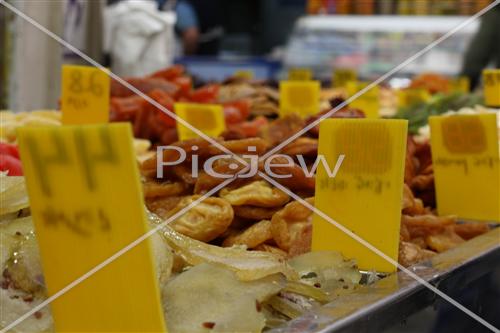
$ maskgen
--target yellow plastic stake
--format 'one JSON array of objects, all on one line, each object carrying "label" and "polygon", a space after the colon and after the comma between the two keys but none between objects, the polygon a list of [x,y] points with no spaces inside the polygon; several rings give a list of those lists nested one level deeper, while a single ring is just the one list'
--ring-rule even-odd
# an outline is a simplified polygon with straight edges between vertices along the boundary
[{"label": "yellow plastic stake", "polygon": [[[132,143],[132,131],[129,123],[121,124],[50,127],[27,127],[18,129],[20,150],[41,257],[48,295],[54,294],[150,230],[146,219],[137,166]],[[56,332],[166,332],[157,277],[152,258],[151,245],[147,239],[51,303]]]},{"label": "yellow plastic stake", "polygon": [[401,107],[406,107],[415,104],[420,103],[424,103],[430,100],[431,96],[427,90],[423,89],[405,89],[401,90],[398,90],[397,94],[398,98],[398,105]]},{"label": "yellow plastic stake", "polygon": [[437,202],[437,208],[440,215],[452,214],[467,219],[490,221],[500,221],[500,182],[499,149],[496,114],[434,116],[429,118],[431,133],[431,143]]},{"label": "yellow plastic stake", "polygon": [[340,68],[335,70],[334,70],[332,78],[332,86],[335,87],[346,87],[348,82],[353,82],[357,81],[357,73],[355,70],[349,69],[344,69]]},{"label": "yellow plastic stake", "polygon": [[293,113],[296,113],[304,117],[318,113],[320,109],[320,83],[317,81],[280,81],[280,117]]},{"label": "yellow plastic stake", "polygon": [[108,123],[109,119],[110,80],[108,75],[101,70],[94,67],[84,66],[63,65],[62,70],[62,93],[61,100],[62,120],[63,124],[68,125]]},{"label": "yellow plastic stake", "polygon": [[312,80],[312,72],[310,69],[304,68],[291,68],[288,73],[288,80],[293,81],[307,81]]},{"label": "yellow plastic stake", "polygon": [[491,107],[500,107],[500,69],[495,69],[491,70],[484,70],[483,73],[484,90],[485,104]]},{"label": "yellow plastic stake", "polygon": [[248,80],[250,80],[254,79],[254,72],[251,70],[236,70],[233,76],[236,77]]},{"label": "yellow plastic stake", "polygon": [[[379,113],[380,105],[380,90],[378,86],[375,86],[363,94],[358,97],[350,103],[350,107],[359,109],[365,113],[366,117],[374,119],[380,117]],[[347,83],[347,88],[348,96],[350,97],[361,90],[368,86],[368,83],[364,82],[354,82],[352,81]]]},{"label": "yellow plastic stake", "polygon": [[[221,134],[225,129],[225,120],[222,105],[187,103],[176,103],[174,107],[177,115],[205,134],[211,137],[215,137]],[[179,122],[177,122],[177,127],[179,140],[186,140],[200,136]]]},{"label": "yellow plastic stake", "polygon": [[[370,243],[391,258],[397,261],[398,257],[400,222],[407,134],[407,120],[355,119],[327,119],[320,124],[319,150],[318,155],[326,158],[330,174],[320,162],[316,178],[315,206],[339,223]],[[346,257],[356,259],[361,269],[383,272],[394,272],[397,268],[318,215],[313,217],[313,230],[312,247],[313,251],[328,250],[338,250]],[[341,154],[344,159],[336,175],[332,172]]]},{"label": "yellow plastic stake", "polygon": [[468,77],[464,77],[462,76],[451,80],[451,85],[452,91],[456,92],[460,92],[465,94],[470,92],[470,81]]}]

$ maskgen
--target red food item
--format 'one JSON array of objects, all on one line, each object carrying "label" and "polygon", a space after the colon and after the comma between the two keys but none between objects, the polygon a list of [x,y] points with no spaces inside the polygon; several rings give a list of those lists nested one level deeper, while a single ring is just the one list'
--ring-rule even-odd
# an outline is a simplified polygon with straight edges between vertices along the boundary
[{"label": "red food item", "polygon": [[[174,96],[179,92],[180,88],[175,84],[166,80],[158,78],[129,78],[125,80],[137,89],[143,93],[147,94],[154,90],[160,90],[172,96]],[[126,97],[135,96],[136,93],[123,85],[119,82],[115,80],[111,81],[110,93],[111,97]]]},{"label": "red food item", "polygon": [[0,154],[4,154],[12,156],[18,159],[20,158],[19,151],[17,145],[6,143],[0,143]]},{"label": "red food item", "polygon": [[260,116],[251,121],[245,121],[240,123],[234,124],[228,124],[227,129],[232,132],[239,134],[240,137],[244,137],[248,138],[253,137],[257,137],[260,128],[268,124],[268,119],[262,116]]},{"label": "red food item", "polygon": [[192,86],[192,80],[190,77],[184,76],[174,78],[172,82],[178,86],[179,87],[179,91],[176,97],[179,98],[183,97],[187,97],[191,94]]},{"label": "red food item", "polygon": [[200,88],[193,91],[192,92],[190,96],[190,100],[193,102],[200,103],[215,103],[217,99],[219,89],[219,85],[217,84],[212,84]]},{"label": "red food item", "polygon": [[184,66],[177,64],[161,70],[157,71],[150,75],[150,77],[156,78],[160,78],[165,80],[170,81],[183,75],[185,70]]},{"label": "red food item", "polygon": [[251,110],[251,101],[244,99],[239,100],[226,103],[223,105],[227,125],[228,124],[232,124],[240,122],[246,120],[250,114]]},{"label": "red food item", "polygon": [[22,166],[21,161],[17,158],[8,154],[6,154],[2,153],[1,155],[0,153],[0,171],[8,171],[8,175],[11,176],[22,176],[23,174]]},{"label": "red food item", "polygon": [[230,106],[224,106],[223,112],[224,112],[225,121],[227,126],[231,124],[236,124],[242,122],[244,119],[241,114],[239,110],[237,108]]},{"label": "red food item", "polygon": [[[167,127],[175,127],[176,123],[175,118],[170,117],[169,115],[165,113],[156,106],[152,104],[148,101],[144,100],[143,103],[143,109],[148,113],[155,114],[158,121]],[[147,95],[152,98],[152,99],[168,110],[174,112],[174,99],[168,94],[160,90],[154,90]]]},{"label": "red food item", "polygon": [[143,107],[143,103],[144,99],[140,96],[133,96],[121,98],[111,98],[110,103],[110,121],[133,121],[137,115]]}]

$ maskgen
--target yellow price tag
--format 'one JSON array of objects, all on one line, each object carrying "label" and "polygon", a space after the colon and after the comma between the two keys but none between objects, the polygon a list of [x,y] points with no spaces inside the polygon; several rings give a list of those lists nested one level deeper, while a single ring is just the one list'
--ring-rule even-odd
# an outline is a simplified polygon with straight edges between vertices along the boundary
[{"label": "yellow price tag", "polygon": [[[380,100],[380,89],[377,85],[358,97],[350,103],[350,107],[359,109],[364,112],[367,118],[379,118]],[[351,82],[353,81],[347,83],[347,89],[349,98],[369,85],[365,82]]]},{"label": "yellow price tag", "polygon": [[67,125],[107,123],[109,118],[110,80],[108,75],[100,69],[94,67],[84,66],[63,65],[62,70],[62,91],[61,100],[62,120],[63,124]]},{"label": "yellow price tag", "polygon": [[500,69],[495,69],[493,70],[484,70],[483,73],[484,93],[485,101],[485,105],[492,107],[500,107]]},{"label": "yellow price tag", "polygon": [[293,81],[307,81],[312,80],[312,72],[310,69],[304,68],[291,68],[288,73],[288,80]]},{"label": "yellow price tag", "polygon": [[458,78],[451,80],[451,88],[453,92],[469,93],[470,91],[470,81],[468,77],[458,77]]},{"label": "yellow price tag", "polygon": [[335,69],[333,73],[332,82],[332,86],[335,87],[346,87],[348,82],[352,82],[357,81],[357,74],[355,70],[349,69]]},{"label": "yellow price tag", "polygon": [[398,90],[397,95],[398,99],[398,103],[400,107],[406,107],[415,104],[420,103],[424,103],[430,100],[431,96],[429,92],[425,89],[414,89],[410,88],[408,89]]},{"label": "yellow price tag", "polygon": [[252,80],[254,78],[254,74],[253,71],[249,70],[236,70],[233,76],[236,77],[248,80]]},{"label": "yellow price tag", "polygon": [[280,81],[280,116],[282,117],[288,114],[296,113],[304,117],[318,113],[320,109],[320,83],[317,81]]},{"label": "yellow price tag", "polygon": [[[205,134],[211,137],[216,137],[222,133],[225,129],[225,121],[223,109],[221,105],[186,103],[176,103],[174,107],[177,116],[183,119],[196,128]],[[179,140],[185,140],[198,137],[198,134],[197,134],[179,122],[177,122],[177,128]]]},{"label": "yellow price tag", "polygon": [[436,116],[428,118],[431,130],[431,143],[438,213],[442,215],[452,214],[467,219],[491,221],[500,221],[500,182],[499,149],[496,114]]},{"label": "yellow price tag", "polygon": [[[133,149],[131,127],[127,122],[122,124],[51,127],[27,127],[19,129],[18,136],[33,218],[41,254],[44,276],[49,296],[54,294],[144,234],[148,231],[136,160]],[[56,332],[100,332],[165,331],[165,326],[157,277],[152,258],[150,244],[147,239],[51,303]]]},{"label": "yellow price tag", "polygon": [[[407,134],[407,120],[357,119],[325,119],[320,126],[319,149],[318,154],[326,159],[329,170],[320,164],[316,178],[315,206],[333,219],[364,239],[397,262],[398,256],[400,222]],[[356,259],[361,269],[385,272],[394,272],[397,268],[319,216],[315,215],[313,219],[313,228],[312,247],[313,251],[326,250],[336,250],[342,252],[344,256]],[[332,171],[340,155],[345,155],[344,160],[335,176]]]}]

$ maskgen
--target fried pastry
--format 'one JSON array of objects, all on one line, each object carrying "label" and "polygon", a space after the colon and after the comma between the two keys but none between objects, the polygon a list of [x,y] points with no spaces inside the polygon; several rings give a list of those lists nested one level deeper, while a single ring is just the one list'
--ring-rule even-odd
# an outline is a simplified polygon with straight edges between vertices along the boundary
[{"label": "fried pastry", "polygon": [[453,225],[454,232],[462,238],[466,240],[468,240],[480,235],[489,231],[490,227],[485,223],[481,222],[476,222],[478,223],[467,223],[457,224]]},{"label": "fried pastry", "polygon": [[150,211],[163,218],[167,218],[169,216],[169,212],[180,202],[183,197],[181,196],[169,196],[167,197],[146,199],[146,206]]},{"label": "fried pastry", "polygon": [[265,181],[254,181],[254,182],[232,190],[225,188],[219,192],[220,197],[226,199],[230,204],[235,206],[250,205],[261,207],[278,207],[283,205],[289,201],[290,197],[285,193],[279,189],[273,187]]},{"label": "fried pastry", "polygon": [[419,246],[413,243],[409,242],[401,241],[399,248],[399,257],[398,261],[402,266],[407,267],[412,265],[418,262],[431,258],[436,254],[435,252],[423,249]]},{"label": "fried pastry", "polygon": [[143,185],[144,196],[146,199],[150,198],[171,196],[175,196],[185,194],[188,188],[188,185],[182,182],[164,182],[160,183],[155,181],[146,181]]},{"label": "fried pastry", "polygon": [[[220,198],[213,197],[209,197],[189,209],[186,213],[169,224],[174,230],[187,236],[200,241],[208,242],[216,238],[225,232],[228,227],[230,226],[234,216],[232,208],[228,201]],[[186,207],[201,196],[193,195],[182,199],[175,208],[170,211],[168,215],[172,216]]]},{"label": "fried pastry", "polygon": [[[271,222],[271,230],[273,237],[279,248],[285,251],[291,256],[296,255],[310,251],[312,232],[312,218],[313,212],[298,201],[293,201],[287,205],[273,216]],[[314,203],[313,198],[309,198],[305,200],[312,205]]]},{"label": "fried pastry", "polygon": [[281,207],[268,208],[266,207],[259,207],[247,205],[242,205],[240,206],[233,206],[234,214],[239,217],[247,219],[256,220],[271,219],[272,217]]},{"label": "fried pastry", "polygon": [[302,137],[297,139],[282,149],[281,153],[286,155],[295,156],[299,155],[311,157],[315,157],[317,155],[318,145],[318,140],[312,138]]},{"label": "fried pastry", "polygon": [[427,245],[430,249],[434,250],[440,253],[457,246],[466,241],[455,233],[453,226],[446,227],[442,232],[435,234],[431,234],[424,238]]}]

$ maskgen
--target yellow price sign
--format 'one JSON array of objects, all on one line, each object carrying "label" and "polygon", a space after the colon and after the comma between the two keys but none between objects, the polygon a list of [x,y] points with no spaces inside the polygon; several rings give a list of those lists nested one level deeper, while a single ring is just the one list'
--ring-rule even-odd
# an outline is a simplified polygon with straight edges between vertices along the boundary
[{"label": "yellow price sign", "polygon": [[312,72],[310,69],[304,68],[291,68],[288,73],[288,80],[293,81],[307,81],[312,80]]},{"label": "yellow price sign", "polygon": [[62,92],[61,99],[62,121],[64,125],[90,124],[107,123],[109,119],[110,81],[108,74],[95,67],[83,66],[63,65],[62,70]]},{"label": "yellow price sign", "polygon": [[[327,163],[319,166],[316,178],[315,206],[340,224],[367,241],[397,262],[398,257],[400,222],[407,134],[407,120],[357,119],[326,119],[320,125],[319,148],[318,155],[324,157]],[[313,228],[312,247],[313,251],[328,250],[336,250],[342,252],[345,257],[357,259],[360,269],[384,272],[394,272],[397,268],[319,216],[315,215],[313,219]],[[325,165],[334,166],[340,155],[344,155],[344,160],[335,175],[332,168],[326,171]]]},{"label": "yellow price sign", "polygon": [[428,118],[431,130],[431,145],[435,182],[437,207],[439,214],[444,215],[452,214],[467,219],[490,221],[500,221],[500,182],[499,149],[496,114],[436,116]]},{"label": "yellow price sign", "polygon": [[254,78],[254,74],[252,70],[238,70],[234,72],[233,76],[239,78],[245,79],[247,80],[251,80]]},{"label": "yellow price sign", "polygon": [[[374,87],[359,96],[353,101],[350,103],[350,107],[359,109],[364,112],[367,118],[379,118],[380,100],[380,89],[378,86],[374,86]],[[354,82],[352,81],[347,83],[347,91],[349,98],[355,94],[368,86],[369,84],[365,82]]]},{"label": "yellow price sign", "polygon": [[470,81],[468,77],[459,77],[450,81],[451,85],[451,90],[455,92],[468,93],[470,92]]},{"label": "yellow price sign", "polygon": [[280,81],[280,117],[293,113],[296,113],[304,117],[318,113],[320,109],[320,83],[317,81]]},{"label": "yellow price sign", "polygon": [[424,103],[430,100],[431,96],[429,92],[425,89],[417,89],[407,88],[409,89],[398,90],[397,94],[398,100],[398,105],[401,107],[406,107],[415,104],[420,103]]},{"label": "yellow price sign", "polygon": [[355,70],[351,69],[343,69],[339,68],[339,69],[334,70],[332,78],[332,86],[335,87],[346,87],[348,82],[353,82],[357,81],[357,73]]},{"label": "yellow price sign", "polygon": [[484,95],[485,101],[485,105],[492,107],[500,107],[500,69],[496,69],[492,70],[483,70]]},{"label": "yellow price sign", "polygon": [[[145,213],[137,166],[132,143],[132,131],[129,123],[122,124],[51,127],[27,127],[18,129],[18,137],[34,223],[40,250],[45,282],[49,296],[54,294],[144,234],[149,230]],[[52,302],[51,308],[57,332],[86,332],[165,331],[164,315],[160,301],[160,293],[149,241],[145,240]]]},{"label": "yellow price sign", "polygon": [[[211,137],[216,137],[222,133],[225,129],[225,121],[223,109],[221,105],[186,103],[176,103],[174,107],[177,116],[181,118],[205,134]],[[194,132],[190,129],[179,122],[177,122],[177,128],[179,140],[185,140],[198,137],[199,135]]]}]

